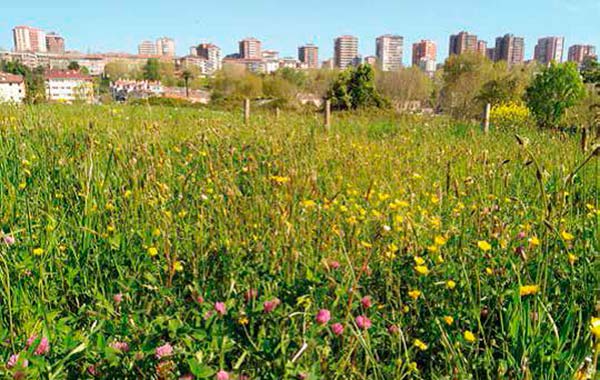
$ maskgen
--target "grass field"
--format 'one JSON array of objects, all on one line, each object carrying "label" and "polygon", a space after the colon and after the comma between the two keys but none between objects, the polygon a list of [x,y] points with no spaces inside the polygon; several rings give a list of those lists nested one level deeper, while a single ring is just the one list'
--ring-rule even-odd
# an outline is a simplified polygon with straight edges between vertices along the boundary
[{"label": "grass field", "polygon": [[575,175],[568,178],[593,152],[581,152],[578,136],[528,129],[519,131],[523,144],[510,132],[483,134],[477,126],[460,125],[441,118],[400,117],[387,114],[336,114],[332,130],[325,131],[318,116],[257,114],[246,127],[238,114],[214,111],[135,107],[73,107],[56,105],[0,109],[0,361],[0,377],[40,379],[87,378],[331,379],[584,379],[597,368],[600,327],[591,329],[593,317],[600,317],[597,303],[600,280],[600,157],[592,157]]}]

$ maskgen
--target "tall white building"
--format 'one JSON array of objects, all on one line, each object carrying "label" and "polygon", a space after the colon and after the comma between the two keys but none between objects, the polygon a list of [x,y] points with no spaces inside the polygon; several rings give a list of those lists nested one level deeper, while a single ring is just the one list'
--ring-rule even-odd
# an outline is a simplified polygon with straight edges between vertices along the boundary
[{"label": "tall white building", "polygon": [[173,39],[167,37],[163,37],[156,40],[156,51],[158,55],[169,57],[173,57],[177,54],[176,53],[175,43]]},{"label": "tall white building", "polygon": [[13,29],[14,48],[16,52],[38,52],[43,53],[47,52],[46,39],[46,33],[39,29],[26,26],[18,26]]},{"label": "tall white building", "polygon": [[376,40],[376,54],[379,66],[382,71],[397,71],[401,69],[403,65],[403,56],[404,40],[402,36],[388,34],[378,37]]},{"label": "tall white building", "polygon": [[20,103],[24,100],[26,93],[24,78],[20,75],[16,75],[0,72],[0,103],[7,102],[16,103]]},{"label": "tall white building", "polygon": [[138,54],[141,55],[157,55],[157,50],[156,45],[154,42],[146,40],[147,41],[142,41],[138,46]]},{"label": "tall white building", "polygon": [[351,65],[356,64],[359,58],[358,49],[358,38],[350,35],[344,35],[346,36],[341,36],[335,39],[334,44],[334,64],[336,68],[344,69]]}]

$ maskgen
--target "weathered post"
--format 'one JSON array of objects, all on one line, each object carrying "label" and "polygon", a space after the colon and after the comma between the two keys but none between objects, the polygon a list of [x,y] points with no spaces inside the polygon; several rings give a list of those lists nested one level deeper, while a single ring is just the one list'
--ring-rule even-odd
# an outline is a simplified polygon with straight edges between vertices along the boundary
[{"label": "weathered post", "polygon": [[244,123],[247,124],[249,123],[250,117],[250,101],[247,97],[244,101]]},{"label": "weathered post", "polygon": [[280,108],[278,107],[276,107],[275,113],[276,119],[279,119],[280,117]]},{"label": "weathered post", "polygon": [[582,128],[581,143],[581,148],[584,153],[588,151],[588,129],[585,127]]},{"label": "weathered post", "polygon": [[327,98],[325,102],[324,119],[325,127],[328,131],[330,129],[331,125],[331,101],[328,99]]},{"label": "weathered post", "polygon": [[485,134],[489,133],[490,122],[491,104],[487,103],[485,107],[484,112],[483,129]]}]

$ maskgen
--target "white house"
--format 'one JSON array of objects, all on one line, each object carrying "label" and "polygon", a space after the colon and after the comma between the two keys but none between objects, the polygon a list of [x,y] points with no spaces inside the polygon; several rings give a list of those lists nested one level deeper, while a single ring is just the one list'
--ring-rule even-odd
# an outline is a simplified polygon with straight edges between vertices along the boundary
[{"label": "white house", "polygon": [[25,97],[26,93],[26,90],[24,78],[22,76],[6,73],[0,72],[0,102],[8,102],[21,103]]},{"label": "white house", "polygon": [[45,76],[46,94],[48,100],[52,101],[70,103],[77,101],[91,103],[93,100],[94,92],[92,78],[77,71],[73,70],[51,70],[46,72]]}]

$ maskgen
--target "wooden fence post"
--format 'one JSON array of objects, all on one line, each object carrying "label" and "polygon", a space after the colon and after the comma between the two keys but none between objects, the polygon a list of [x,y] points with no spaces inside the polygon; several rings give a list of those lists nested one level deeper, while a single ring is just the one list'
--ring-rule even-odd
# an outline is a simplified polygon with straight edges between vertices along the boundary
[{"label": "wooden fence post", "polygon": [[325,106],[324,121],[326,129],[330,129],[331,125],[331,102],[328,98],[325,102]]},{"label": "wooden fence post", "polygon": [[250,117],[250,100],[246,98],[244,101],[244,123],[247,124],[249,123]]},{"label": "wooden fence post", "polygon": [[581,141],[581,148],[584,153],[588,151],[588,129],[585,127],[582,128]]},{"label": "wooden fence post", "polygon": [[276,119],[279,119],[280,117],[280,108],[278,107],[276,107],[275,113]]},{"label": "wooden fence post", "polygon": [[489,133],[490,122],[491,104],[487,103],[484,110],[484,115],[483,128],[485,134]]}]

